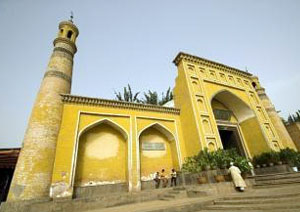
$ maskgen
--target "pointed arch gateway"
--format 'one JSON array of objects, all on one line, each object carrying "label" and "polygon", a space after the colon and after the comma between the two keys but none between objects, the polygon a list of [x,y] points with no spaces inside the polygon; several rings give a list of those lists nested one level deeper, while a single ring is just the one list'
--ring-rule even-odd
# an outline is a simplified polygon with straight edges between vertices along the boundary
[{"label": "pointed arch gateway", "polygon": [[139,148],[140,170],[140,178],[142,185],[142,189],[147,188],[147,182],[150,181],[151,183],[151,187],[153,187],[152,182],[154,175],[157,171],[161,172],[161,170],[165,168],[166,174],[169,174],[172,168],[179,169],[179,154],[178,156],[176,137],[170,130],[163,125],[159,123],[154,123],[142,129],[139,135]]},{"label": "pointed arch gateway", "polygon": [[211,106],[213,110],[215,119],[217,123],[218,131],[220,138],[222,143],[223,149],[227,149],[234,148],[242,155],[250,157],[262,151],[262,149],[269,149],[269,146],[261,128],[255,113],[250,107],[250,106],[237,96],[231,92],[227,90],[221,90],[214,95],[211,100]]},{"label": "pointed arch gateway", "polygon": [[[73,172],[75,175],[73,179],[73,185],[78,188],[101,185],[115,185],[114,191],[118,191],[122,190],[127,191],[128,187],[128,134],[121,126],[109,119],[104,119],[93,123],[84,128],[78,135],[77,153],[75,169]],[[117,185],[119,189],[116,189]]]}]

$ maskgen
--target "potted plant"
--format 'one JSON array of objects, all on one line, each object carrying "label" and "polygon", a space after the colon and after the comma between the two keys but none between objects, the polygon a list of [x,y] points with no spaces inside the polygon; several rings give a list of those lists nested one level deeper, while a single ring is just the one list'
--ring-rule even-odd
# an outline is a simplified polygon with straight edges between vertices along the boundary
[{"label": "potted plant", "polygon": [[240,169],[242,174],[241,174],[244,179],[246,179],[248,177],[249,173],[250,172],[252,168],[249,164],[249,162],[246,158],[242,157],[237,157],[235,161],[235,163],[239,168]]},{"label": "potted plant", "polygon": [[260,168],[261,167],[260,163],[261,165],[260,161],[260,157],[257,155],[255,156],[254,156],[252,160],[252,164],[257,168]]},{"label": "potted plant", "polygon": [[200,174],[197,178],[198,185],[199,184],[206,184],[208,182],[207,177],[203,172],[202,174]]},{"label": "potted plant", "polygon": [[224,175],[215,175],[214,177],[217,183],[218,181],[218,183],[221,182],[225,182],[225,178]]}]

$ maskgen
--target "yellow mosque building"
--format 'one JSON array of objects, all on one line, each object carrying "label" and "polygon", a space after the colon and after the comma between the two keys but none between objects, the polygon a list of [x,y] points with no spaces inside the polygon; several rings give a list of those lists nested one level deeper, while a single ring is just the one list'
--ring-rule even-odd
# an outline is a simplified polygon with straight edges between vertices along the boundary
[{"label": "yellow mosque building", "polygon": [[64,21],[59,24],[58,34],[54,42],[54,48],[34,104],[10,189],[7,201],[16,201],[49,198],[55,199],[70,198],[94,191],[101,192],[123,191],[128,192],[142,190],[147,183],[153,180],[153,174],[163,168],[169,173],[172,168],[180,170],[185,158],[196,154],[205,148],[213,151],[219,148],[227,149],[233,147],[237,148],[240,154],[250,158],[262,152],[272,150],[278,150],[285,147],[296,148],[274,107],[257,77],[247,72],[216,62],[196,56],[180,52],[173,61],[178,70],[174,90],[174,101],[168,103],[164,106],[158,106],[79,96],[70,94],[72,79],[73,58],[77,50],[76,41],[79,31],[72,21]]}]

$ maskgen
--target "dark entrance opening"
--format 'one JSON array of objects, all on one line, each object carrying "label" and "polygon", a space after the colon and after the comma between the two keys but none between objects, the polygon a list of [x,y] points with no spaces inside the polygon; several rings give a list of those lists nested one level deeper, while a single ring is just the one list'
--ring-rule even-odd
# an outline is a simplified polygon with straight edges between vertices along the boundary
[{"label": "dark entrance opening", "polygon": [[236,149],[238,153],[242,156],[246,156],[245,155],[241,142],[241,140],[236,127],[230,127],[222,126],[218,126],[218,128],[221,140],[223,145],[223,149]]}]

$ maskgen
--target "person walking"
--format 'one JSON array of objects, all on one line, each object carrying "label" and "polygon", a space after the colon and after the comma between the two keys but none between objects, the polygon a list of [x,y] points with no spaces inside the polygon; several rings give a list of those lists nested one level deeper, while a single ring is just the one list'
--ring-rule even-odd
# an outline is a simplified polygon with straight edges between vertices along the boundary
[{"label": "person walking", "polygon": [[174,168],[171,170],[171,187],[172,187],[174,183],[175,188],[177,185],[177,174]]},{"label": "person walking", "polygon": [[246,186],[246,184],[243,178],[242,178],[240,169],[238,167],[234,166],[234,164],[232,161],[230,164],[229,173],[231,174],[233,182],[235,186],[239,191],[243,192]]}]

